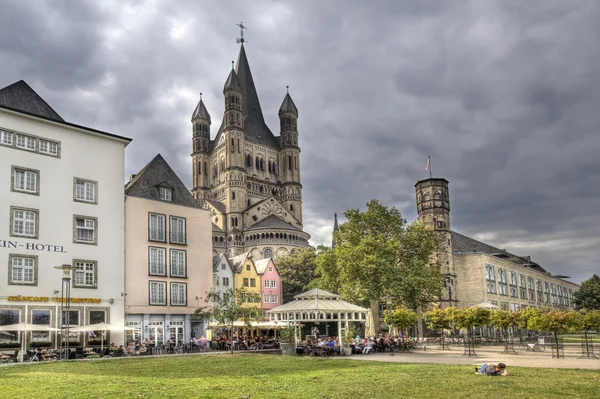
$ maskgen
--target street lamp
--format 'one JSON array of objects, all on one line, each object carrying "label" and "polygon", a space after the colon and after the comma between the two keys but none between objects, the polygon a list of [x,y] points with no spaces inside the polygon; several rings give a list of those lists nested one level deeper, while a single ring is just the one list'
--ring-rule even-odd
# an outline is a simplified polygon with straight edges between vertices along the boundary
[{"label": "street lamp", "polygon": [[[60,359],[69,358],[69,353],[70,307],[71,269],[72,271],[76,268],[69,264],[64,264],[59,266],[55,266],[54,268],[62,271],[61,301],[61,313],[60,330],[61,336]],[[65,331],[66,329],[66,339],[65,341]]]}]

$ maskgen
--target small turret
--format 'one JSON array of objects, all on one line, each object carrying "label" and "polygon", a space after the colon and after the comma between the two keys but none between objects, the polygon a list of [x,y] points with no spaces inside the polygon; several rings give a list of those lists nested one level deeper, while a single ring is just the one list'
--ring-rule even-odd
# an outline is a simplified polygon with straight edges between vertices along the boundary
[{"label": "small turret", "polygon": [[196,199],[202,199],[206,197],[209,187],[209,179],[208,170],[210,146],[210,133],[211,117],[202,99],[202,93],[200,93],[200,100],[193,112],[191,120],[193,127],[193,150],[192,154],[193,166],[193,193]]}]

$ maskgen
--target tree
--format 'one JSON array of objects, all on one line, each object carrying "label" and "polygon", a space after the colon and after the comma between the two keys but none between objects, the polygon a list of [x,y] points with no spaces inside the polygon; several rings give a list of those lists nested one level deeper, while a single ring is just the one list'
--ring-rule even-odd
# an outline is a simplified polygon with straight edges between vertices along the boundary
[{"label": "tree", "polygon": [[402,332],[404,337],[406,329],[413,327],[417,322],[418,318],[416,313],[410,309],[402,306],[397,306],[394,311],[388,310],[384,310],[384,322],[397,328]]},{"label": "tree", "polygon": [[579,290],[575,292],[574,296],[575,304],[577,309],[600,310],[600,278],[598,275],[594,274],[591,278],[583,282],[582,283]]},{"label": "tree", "polygon": [[510,338],[510,334],[508,332],[509,328],[518,326],[521,318],[522,313],[519,311],[499,310],[495,310],[490,313],[489,320],[490,324],[495,326],[501,329],[505,336],[505,348],[503,353],[516,353],[513,346],[513,342]]},{"label": "tree", "polygon": [[579,314],[573,310],[568,312],[562,311],[546,310],[532,316],[528,320],[528,328],[532,330],[548,332],[552,332],[554,337],[555,345],[552,351],[556,350],[556,358],[560,357],[559,349],[558,334],[579,329]]},{"label": "tree", "polygon": [[439,265],[432,263],[432,258],[438,247],[438,239],[434,231],[424,228],[418,221],[408,226],[396,207],[388,208],[375,200],[367,202],[367,209],[363,212],[357,209],[351,209],[345,212],[346,222],[339,226],[339,230],[334,233],[335,247],[321,252],[317,256],[317,271],[320,276],[314,285],[337,293],[345,300],[364,303],[390,297],[395,305],[401,304],[413,309],[436,300],[441,294],[443,279]]},{"label": "tree", "polygon": [[277,259],[276,264],[277,268],[282,279],[283,297],[283,303],[291,302],[295,296],[307,290],[310,283],[315,278],[316,264],[316,251],[314,247],[298,248],[291,254],[283,256]]},{"label": "tree", "polygon": [[[596,331],[600,330],[600,310],[581,310],[572,320],[573,325],[573,329],[585,332],[584,333],[584,347],[582,344],[582,356],[586,356],[588,358],[594,357],[593,352],[592,345],[591,341],[588,336],[588,331]],[[585,347],[585,353],[583,352]]]},{"label": "tree", "polygon": [[440,349],[445,349],[445,344],[444,329],[451,329],[451,319],[449,313],[445,310],[438,307],[434,307],[433,309],[427,312],[423,315],[425,320],[428,322],[428,327],[433,330],[440,330]]},{"label": "tree", "polygon": [[[248,306],[247,303],[261,303],[261,298],[260,294],[247,292],[242,288],[237,289],[229,288],[221,297],[220,293],[212,288],[207,294],[205,301],[212,305],[199,308],[195,310],[194,315],[199,315],[209,320],[214,320],[221,324],[228,325],[231,331],[233,330],[233,325],[235,321],[242,321],[250,328],[251,322],[259,320],[262,316],[262,312],[259,306]],[[231,349],[233,353],[233,345]]]},{"label": "tree", "polygon": [[466,308],[460,309],[453,307],[446,309],[450,317],[453,325],[457,328],[467,330],[466,345],[465,353],[469,356],[476,356],[474,349],[474,343],[472,337],[472,328],[481,327],[484,325],[489,323],[490,311],[487,309],[478,307],[472,308]]}]

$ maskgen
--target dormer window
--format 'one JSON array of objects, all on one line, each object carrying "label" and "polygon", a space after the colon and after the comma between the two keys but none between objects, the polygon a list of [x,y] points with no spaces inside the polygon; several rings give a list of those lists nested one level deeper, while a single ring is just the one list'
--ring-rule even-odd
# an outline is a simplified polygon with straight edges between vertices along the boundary
[{"label": "dormer window", "polygon": [[167,201],[172,201],[172,189],[164,187],[161,187],[159,188],[160,200]]}]

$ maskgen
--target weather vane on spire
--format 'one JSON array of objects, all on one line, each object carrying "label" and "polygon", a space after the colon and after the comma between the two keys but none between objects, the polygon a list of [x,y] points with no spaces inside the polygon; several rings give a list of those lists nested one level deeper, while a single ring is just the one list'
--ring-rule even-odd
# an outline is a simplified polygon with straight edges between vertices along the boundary
[{"label": "weather vane on spire", "polygon": [[236,39],[236,42],[239,43],[245,43],[246,41],[244,38],[244,30],[247,29],[243,24],[243,22],[238,23],[240,24],[236,24],[240,29],[240,33],[241,37]]}]

